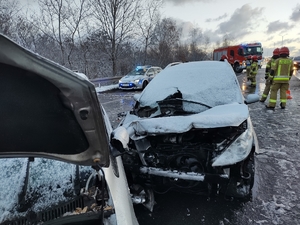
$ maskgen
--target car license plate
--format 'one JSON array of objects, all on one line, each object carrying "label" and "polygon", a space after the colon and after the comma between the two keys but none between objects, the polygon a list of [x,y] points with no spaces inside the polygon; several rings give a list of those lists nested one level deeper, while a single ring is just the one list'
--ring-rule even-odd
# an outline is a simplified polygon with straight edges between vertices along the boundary
[{"label": "car license plate", "polygon": [[130,85],[126,83],[121,86],[127,87]]}]

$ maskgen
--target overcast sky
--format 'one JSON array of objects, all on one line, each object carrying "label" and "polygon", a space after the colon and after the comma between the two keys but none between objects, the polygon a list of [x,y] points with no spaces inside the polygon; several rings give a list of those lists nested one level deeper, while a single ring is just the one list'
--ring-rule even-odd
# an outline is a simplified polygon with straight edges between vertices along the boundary
[{"label": "overcast sky", "polygon": [[211,43],[218,41],[222,42],[222,38],[226,34],[235,39],[237,43],[258,41],[262,43],[264,50],[264,55],[271,55],[274,48],[279,47],[283,45],[289,47],[291,56],[300,55],[300,1],[296,0],[277,1],[273,0],[253,0],[251,1],[245,0],[164,0],[165,4],[161,11],[163,17],[171,17],[177,20],[179,24],[184,23],[185,27],[190,27],[197,26],[201,28],[204,34],[210,38]]}]

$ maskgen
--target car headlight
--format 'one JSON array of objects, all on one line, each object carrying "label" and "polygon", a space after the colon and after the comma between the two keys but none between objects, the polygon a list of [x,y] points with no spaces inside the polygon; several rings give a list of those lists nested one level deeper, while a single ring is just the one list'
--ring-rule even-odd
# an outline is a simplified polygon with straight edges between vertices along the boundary
[{"label": "car headlight", "polygon": [[119,83],[122,83],[121,79],[120,81],[119,79]]},{"label": "car headlight", "polygon": [[135,83],[139,83],[140,81],[140,79],[138,79],[134,80]]},{"label": "car headlight", "polygon": [[253,146],[254,137],[253,128],[251,123],[248,118],[248,127],[231,145],[221,154],[213,159],[213,160],[212,166],[223,166],[232,165],[241,161],[245,159],[250,153]]}]

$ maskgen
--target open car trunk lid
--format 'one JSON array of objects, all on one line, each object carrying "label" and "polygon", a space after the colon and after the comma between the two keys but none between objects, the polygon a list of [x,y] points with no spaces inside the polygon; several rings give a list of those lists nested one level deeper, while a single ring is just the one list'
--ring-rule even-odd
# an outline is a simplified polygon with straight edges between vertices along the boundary
[{"label": "open car trunk lid", "polygon": [[104,121],[102,109],[98,100],[94,85],[90,82],[72,71],[23,48],[3,35],[0,35],[0,137],[0,157],[43,157],[83,165],[93,165],[97,163],[101,166],[105,167],[109,166],[109,143],[106,125]]}]

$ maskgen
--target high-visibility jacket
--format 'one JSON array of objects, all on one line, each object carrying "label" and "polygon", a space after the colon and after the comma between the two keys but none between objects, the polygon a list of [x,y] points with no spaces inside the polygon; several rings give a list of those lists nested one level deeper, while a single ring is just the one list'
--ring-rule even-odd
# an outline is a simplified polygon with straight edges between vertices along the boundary
[{"label": "high-visibility jacket", "polygon": [[258,62],[257,61],[253,61],[250,68],[251,68],[250,74],[252,75],[256,75],[258,71]]},{"label": "high-visibility jacket", "polygon": [[289,79],[290,80],[293,73],[293,60],[286,58],[281,57],[277,59],[276,59],[274,64],[272,67],[273,72],[274,70],[273,79],[273,83],[289,83]]},{"label": "high-visibility jacket", "polygon": [[275,60],[277,59],[271,58],[267,63],[266,65],[265,74],[268,75],[270,74],[271,68],[275,66]]}]

